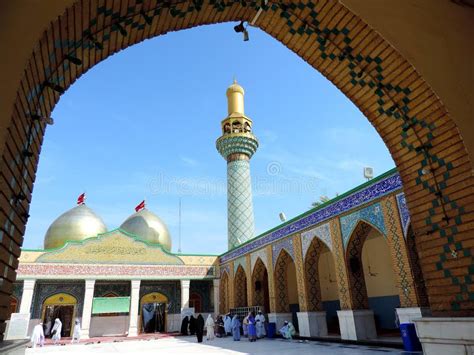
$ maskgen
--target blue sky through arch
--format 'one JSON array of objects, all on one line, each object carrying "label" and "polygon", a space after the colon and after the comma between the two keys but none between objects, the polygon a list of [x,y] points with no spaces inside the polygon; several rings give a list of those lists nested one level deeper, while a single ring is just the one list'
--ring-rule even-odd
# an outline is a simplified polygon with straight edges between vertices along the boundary
[{"label": "blue sky through arch", "polygon": [[41,247],[46,230],[56,217],[73,206],[79,194],[86,190],[88,197],[87,204],[103,218],[109,229],[117,228],[133,211],[134,206],[146,197],[148,208],[165,220],[173,238],[173,252],[178,248],[178,198],[182,198],[182,251],[190,253],[222,253],[227,248],[226,164],[215,148],[215,140],[220,136],[220,122],[227,114],[225,90],[235,76],[245,90],[245,112],[254,122],[254,132],[261,144],[251,162],[256,230],[257,234],[278,225],[280,211],[290,218],[307,210],[311,203],[323,195],[332,197],[364,182],[362,166],[372,166],[378,175],[392,168],[394,163],[381,138],[360,111],[334,86],[299,57],[262,31],[250,28],[250,41],[243,43],[241,35],[233,32],[234,22],[171,33],[143,42],[113,56],[94,67],[73,85],[61,98],[53,113],[56,125],[48,127],[43,145],[24,244],[27,249]]}]

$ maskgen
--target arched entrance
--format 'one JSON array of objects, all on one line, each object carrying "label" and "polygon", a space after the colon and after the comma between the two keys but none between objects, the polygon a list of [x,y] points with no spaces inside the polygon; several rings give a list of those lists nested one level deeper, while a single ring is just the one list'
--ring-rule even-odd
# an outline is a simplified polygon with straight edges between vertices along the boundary
[{"label": "arched entrance", "polygon": [[46,298],[42,307],[42,319],[45,337],[52,337],[51,331],[54,325],[55,319],[59,318],[62,324],[61,337],[70,337],[74,329],[74,320],[76,316],[77,300],[74,296],[64,293],[59,293]]},{"label": "arched entrance", "polygon": [[269,313],[270,309],[269,302],[268,279],[268,274],[265,265],[259,257],[255,263],[252,275],[253,294],[252,295],[253,298],[251,304],[253,306],[259,306],[263,307],[263,312]]},{"label": "arched entrance", "polygon": [[[437,315],[473,316],[474,312],[469,291],[473,283],[470,273],[472,247],[466,242],[472,233],[469,216],[473,209],[469,203],[473,184],[472,163],[458,126],[437,94],[403,55],[363,21],[361,17],[340,2],[309,1],[300,4],[277,1],[265,5],[261,2],[198,1],[160,2],[125,0],[118,5],[91,0],[56,5],[41,25],[42,37],[35,43],[31,38],[40,37],[35,34],[26,35],[29,48],[22,48],[21,53],[31,53],[29,59],[21,58],[18,63],[26,63],[21,80],[14,78],[16,95],[9,92],[4,107],[1,148],[3,163],[0,168],[5,184],[4,192],[9,206],[0,212],[3,220],[9,227],[6,237],[18,250],[21,245],[24,226],[28,218],[28,207],[46,123],[35,115],[50,116],[60,94],[89,69],[115,52],[146,39],[175,30],[206,24],[229,21],[248,20],[283,43],[331,81],[367,116],[391,151],[402,178],[410,210],[414,211],[412,222],[419,249],[437,257],[420,259],[433,312]],[[467,99],[450,105],[453,110],[470,118]],[[9,290],[12,280],[4,276],[2,292]],[[463,134],[471,139],[470,124],[467,117]],[[448,262],[452,249],[456,254],[456,263]],[[428,72],[441,72],[441,65],[435,70],[430,62]]]},{"label": "arched entrance", "polygon": [[[298,324],[297,313],[299,310],[299,305],[295,263],[289,253],[284,249],[282,249],[275,264],[274,276],[276,304],[276,313],[291,314],[291,319],[297,331],[298,329]],[[280,322],[277,323],[277,327],[280,323]],[[289,316],[283,316],[287,318]]]},{"label": "arched entrance", "polygon": [[202,300],[201,295],[195,292],[191,292],[189,298],[189,306],[193,308],[194,308],[194,312],[197,314],[202,312]]},{"label": "arched entrance", "polygon": [[219,310],[220,314],[226,314],[229,310],[229,278],[228,273],[225,271],[221,273],[220,285],[219,296],[220,303],[219,306]]},{"label": "arched entrance", "polygon": [[248,307],[247,296],[247,277],[243,268],[241,265],[239,265],[235,274],[234,281],[234,307]]},{"label": "arched entrance", "polygon": [[327,328],[329,333],[339,333],[339,325],[337,312],[340,308],[334,260],[332,253],[326,245],[318,238],[314,238],[309,247],[305,257],[304,267],[305,275],[305,284],[308,301],[308,312],[322,311],[326,311]]},{"label": "arched entrance", "polygon": [[396,286],[394,270],[391,261],[390,249],[384,236],[379,230],[364,221],[360,221],[354,229],[347,245],[346,258],[349,280],[353,301],[353,309],[358,310],[372,310],[374,317],[376,330],[379,335],[384,335],[393,334],[399,336],[398,328],[396,322],[395,309],[400,307],[399,293]]},{"label": "arched entrance", "polygon": [[168,298],[164,295],[160,293],[156,292],[152,292],[145,295],[141,298],[140,303],[140,328],[142,333],[155,333],[159,332],[162,333],[166,332],[167,306],[168,302]]}]

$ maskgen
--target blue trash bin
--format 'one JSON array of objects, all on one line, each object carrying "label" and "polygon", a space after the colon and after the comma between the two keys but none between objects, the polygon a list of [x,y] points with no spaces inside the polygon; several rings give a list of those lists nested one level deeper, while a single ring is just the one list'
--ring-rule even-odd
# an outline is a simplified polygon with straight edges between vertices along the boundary
[{"label": "blue trash bin", "polygon": [[270,322],[268,323],[267,332],[267,337],[270,338],[274,338],[276,334],[276,323],[272,322]]},{"label": "blue trash bin", "polygon": [[400,324],[400,329],[403,342],[404,346],[405,351],[422,351],[422,347],[416,332],[415,325],[412,323],[404,323]]}]

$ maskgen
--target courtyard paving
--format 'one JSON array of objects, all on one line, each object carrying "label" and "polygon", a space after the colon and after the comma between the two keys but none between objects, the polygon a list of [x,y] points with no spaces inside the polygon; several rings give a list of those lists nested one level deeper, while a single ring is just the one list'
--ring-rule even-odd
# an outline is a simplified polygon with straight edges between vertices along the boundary
[{"label": "courtyard paving", "polygon": [[224,338],[219,338],[199,344],[194,337],[169,337],[158,339],[96,343],[54,346],[51,345],[36,349],[28,348],[25,354],[62,354],[66,355],[103,354],[137,354],[141,355],[172,354],[271,354],[299,355],[310,354],[329,354],[333,355],[346,354],[378,354],[382,353],[395,354],[411,354],[400,350],[379,347],[350,345],[309,341],[274,339],[263,339],[251,344],[246,338],[236,343],[230,337]]}]

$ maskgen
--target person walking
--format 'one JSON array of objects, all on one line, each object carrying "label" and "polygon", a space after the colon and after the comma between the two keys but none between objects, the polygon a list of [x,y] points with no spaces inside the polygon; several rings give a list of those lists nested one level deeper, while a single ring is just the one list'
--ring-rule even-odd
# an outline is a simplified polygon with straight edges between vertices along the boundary
[{"label": "person walking", "polygon": [[76,318],[74,327],[73,334],[71,341],[71,344],[75,343],[74,342],[78,343],[80,342],[81,332],[81,326],[79,318]]},{"label": "person walking", "polygon": [[243,336],[246,337],[248,336],[248,316],[250,315],[250,311],[249,314],[245,317],[244,318],[242,324],[243,332]]},{"label": "person walking", "polygon": [[235,341],[240,341],[240,326],[241,324],[237,316],[238,315],[234,315],[231,325],[232,329],[233,339]]},{"label": "person walking", "polygon": [[256,340],[256,323],[255,319],[254,314],[253,312],[250,312],[248,316],[248,337],[250,342],[255,342]]},{"label": "person walking", "polygon": [[196,321],[196,334],[198,343],[202,343],[204,327],[205,321],[204,323],[204,319],[201,314],[199,314]]},{"label": "person walking", "polygon": [[55,321],[54,325],[51,332],[52,336],[53,343],[57,346],[61,339],[62,323],[59,318],[56,318]]},{"label": "person walking", "polygon": [[43,327],[43,323],[39,323],[34,327],[33,332],[31,337],[32,347],[35,349],[38,344],[40,347],[43,347],[45,338]]},{"label": "person walking", "polygon": [[255,316],[256,324],[256,330],[257,340],[266,336],[265,323],[266,322],[265,317],[260,310],[258,313],[256,317]]},{"label": "person walking", "polygon": [[205,324],[207,336],[207,340],[214,340],[215,335],[214,333],[214,329],[215,323],[211,315],[212,314],[209,314]]}]

